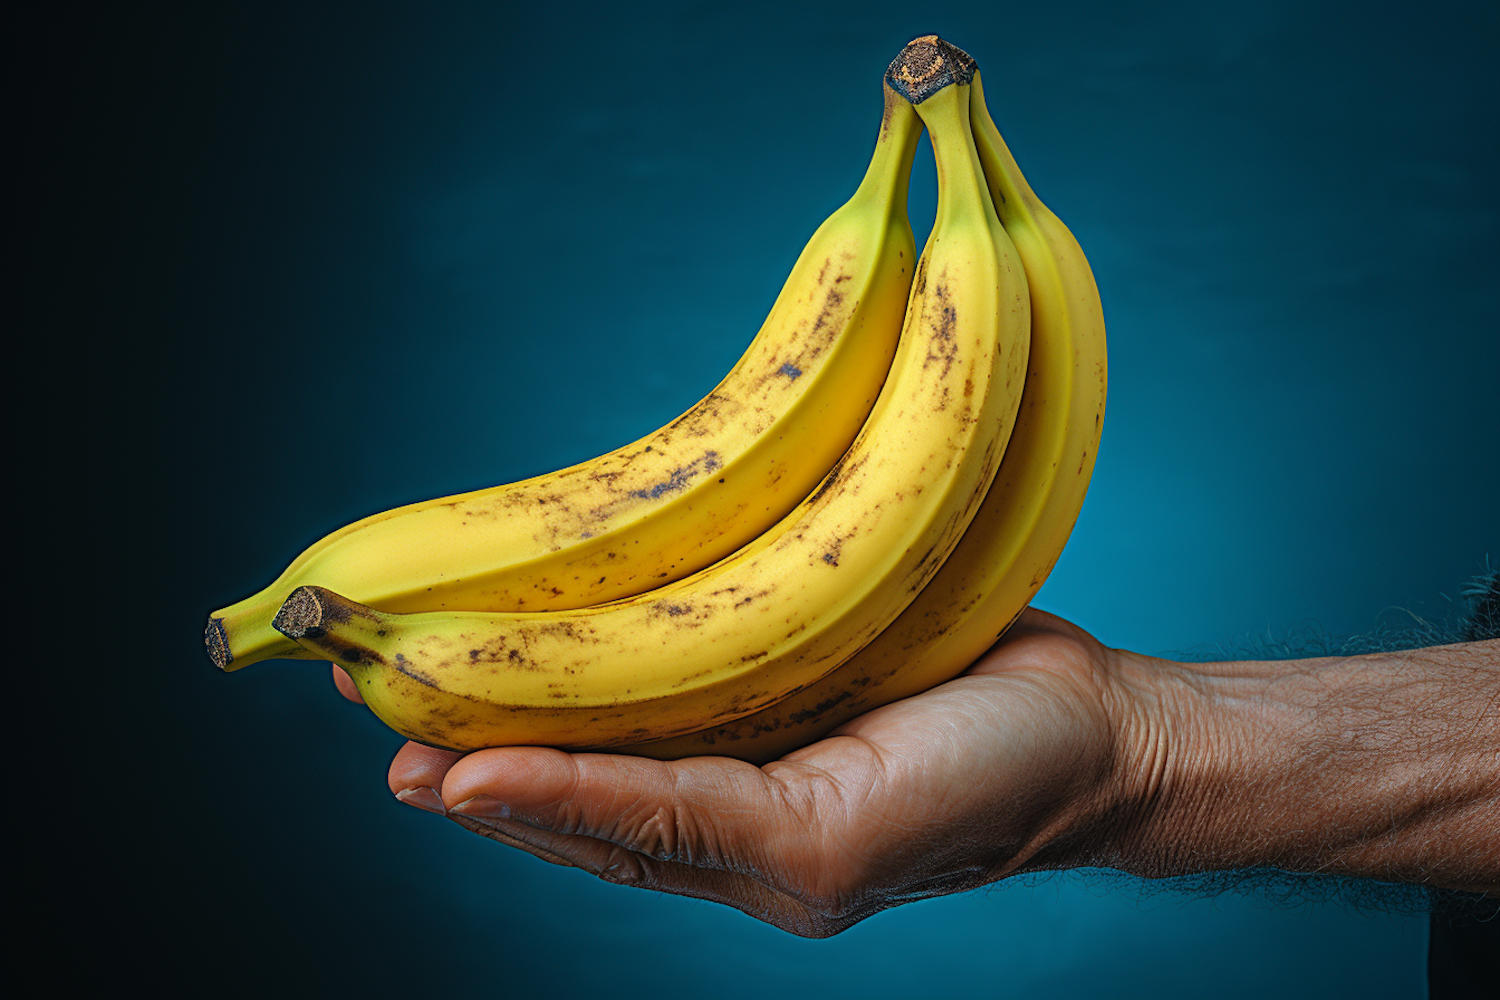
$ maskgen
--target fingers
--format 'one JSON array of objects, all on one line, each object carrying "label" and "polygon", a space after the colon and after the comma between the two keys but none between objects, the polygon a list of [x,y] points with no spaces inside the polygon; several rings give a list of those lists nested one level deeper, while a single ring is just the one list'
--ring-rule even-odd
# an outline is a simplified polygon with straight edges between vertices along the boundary
[{"label": "fingers", "polygon": [[783,832],[789,817],[773,781],[753,765],[721,758],[696,758],[672,763],[612,754],[570,754],[546,748],[506,748],[472,753],[448,769],[442,788],[444,802],[457,814],[486,819],[514,819],[532,827],[562,834],[592,837],[653,859],[748,872],[775,870],[779,865],[767,835]]},{"label": "fingers", "polygon": [[439,813],[445,812],[439,791],[442,787],[447,772],[464,754],[429,747],[409,741],[395,756],[388,771],[388,785],[392,793],[407,804]]},{"label": "fingers", "polygon": [[[783,761],[764,770],[741,761],[708,757],[669,762],[613,754],[572,754],[549,748],[512,746],[459,755],[409,744],[392,763],[390,786],[406,804],[439,811],[474,832],[524,850],[553,863],[579,867],[609,881],[717,901],[801,936],[828,937],[885,906],[884,897],[864,891],[862,857],[872,831],[850,829],[850,802],[870,802],[862,781],[839,779],[813,761]],[[429,799],[427,789],[441,787],[441,802]]]},{"label": "fingers", "polygon": [[341,695],[347,699],[358,704],[364,704],[364,700],[358,691],[356,684],[346,671],[336,664],[332,664],[332,671],[334,684]]},{"label": "fingers", "polygon": [[[544,748],[508,748],[463,755],[408,742],[396,755],[389,772],[389,787],[406,804],[436,812],[457,806],[446,815],[472,832],[526,851],[553,864],[581,868],[606,881],[716,901],[803,937],[825,937],[847,927],[865,915],[823,911],[732,867],[754,867],[744,859],[761,855],[751,846],[765,830],[719,828],[720,814],[773,820],[786,814],[773,801],[772,782],[752,764],[709,758],[672,764],[613,755],[572,755]],[[442,800],[430,792],[442,788]]]}]

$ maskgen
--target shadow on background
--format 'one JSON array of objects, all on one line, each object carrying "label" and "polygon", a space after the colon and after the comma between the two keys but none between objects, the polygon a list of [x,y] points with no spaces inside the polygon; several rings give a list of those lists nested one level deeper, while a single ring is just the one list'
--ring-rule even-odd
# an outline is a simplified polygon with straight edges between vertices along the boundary
[{"label": "shadow on background", "polygon": [[[904,906],[825,943],[799,941],[708,904],[628,891],[512,853],[389,800],[383,770],[400,739],[335,696],[324,665],[273,661],[227,677],[212,671],[198,642],[205,614],[259,587],[305,545],[346,522],[389,506],[541,473],[615,447],[671,419],[714,385],[749,341],[807,236],[855,189],[879,123],[881,71],[910,37],[935,30],[978,58],[992,110],[1033,185],[1079,236],[1099,279],[1110,329],[1111,397],[1094,488],[1071,545],[1037,602],[1120,646],[1158,653],[1313,627],[1336,637],[1370,629],[1383,612],[1441,618],[1460,584],[1500,555],[1492,418],[1497,348],[1495,134],[1495,8],[1473,4],[1395,18],[1367,5],[1044,5],[860,3],[731,9],[687,4],[549,13],[476,5],[241,5],[55,14],[23,33],[40,68],[21,91],[31,161],[23,282],[42,307],[37,329],[69,388],[47,432],[82,436],[62,475],[89,480],[60,504],[110,600],[74,706],[84,755],[63,754],[76,808],[55,841],[72,873],[46,905],[107,934],[81,960],[89,972],[130,970],[196,986],[646,997],[711,988],[716,996],[935,995],[979,988],[993,995],[1420,996],[1425,922],[1310,905],[1267,907],[1235,897],[1146,896],[1069,877]],[[910,199],[920,242],[935,207],[934,172],[924,143]]]}]

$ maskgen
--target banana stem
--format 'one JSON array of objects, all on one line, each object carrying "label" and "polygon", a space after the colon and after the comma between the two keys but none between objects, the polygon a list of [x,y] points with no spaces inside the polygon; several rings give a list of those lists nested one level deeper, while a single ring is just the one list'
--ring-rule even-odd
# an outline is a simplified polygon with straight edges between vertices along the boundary
[{"label": "banana stem", "polygon": [[259,661],[273,658],[310,659],[314,657],[272,627],[271,617],[283,603],[273,586],[220,611],[210,617],[205,629],[205,643],[210,658],[221,670],[234,671]]},{"label": "banana stem", "polygon": [[[945,222],[951,225],[978,207],[986,216],[995,210],[975,145],[969,118],[971,83],[975,74],[975,63],[965,52],[934,36],[924,36],[909,43],[889,66],[885,76],[887,87],[909,101],[931,134],[939,181],[939,195],[934,232]],[[984,225],[984,217],[968,220]]]},{"label": "banana stem", "polygon": [[321,587],[303,586],[293,591],[274,616],[272,623],[276,630],[310,654],[310,658],[332,660],[347,667],[383,662],[384,658],[373,648],[386,633],[387,622],[381,613]]},{"label": "banana stem", "polygon": [[1043,207],[1022,174],[986,106],[980,74],[976,68],[971,86],[970,101],[970,121],[980,160],[990,186],[1000,220],[1007,229],[1016,224],[1036,226],[1035,213]]},{"label": "banana stem", "polygon": [[889,85],[883,85],[884,111],[874,154],[861,183],[850,201],[888,209],[893,216],[906,217],[905,199],[893,197],[893,192],[909,188],[911,170],[917,143],[924,125],[910,104],[893,91]]},{"label": "banana stem", "polygon": [[[954,85],[951,90],[931,98],[918,108],[931,136],[938,174],[939,194],[936,218],[954,224],[964,219],[981,226],[985,225],[984,217],[995,214],[993,204],[971,132],[969,117],[968,85]],[[970,217],[976,209],[983,213],[979,218]]]}]

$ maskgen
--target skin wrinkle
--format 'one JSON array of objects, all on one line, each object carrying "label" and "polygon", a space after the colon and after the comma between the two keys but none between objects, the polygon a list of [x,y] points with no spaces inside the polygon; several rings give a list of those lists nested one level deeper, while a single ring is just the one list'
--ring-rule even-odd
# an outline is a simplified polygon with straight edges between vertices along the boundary
[{"label": "skin wrinkle", "polygon": [[[693,850],[691,833],[684,835],[678,815],[682,810],[679,804],[657,804],[632,795],[631,804],[622,809],[609,808],[607,812],[619,812],[619,818],[613,826],[605,830],[589,830],[590,835],[600,837],[630,854],[637,854],[661,861],[682,860],[692,862],[694,853],[701,857],[703,852]],[[679,777],[673,772],[674,782]]]},{"label": "skin wrinkle", "polygon": [[[713,883],[720,877],[744,880],[733,884],[744,886],[754,881],[748,876],[725,869],[707,869],[677,862],[649,858],[624,846],[582,835],[562,836],[539,830],[517,839],[526,844],[551,843],[574,852],[575,865],[606,881],[703,898],[739,906],[731,897],[705,889],[704,882]],[[774,888],[757,883],[760,891],[775,892]],[[548,836],[561,838],[550,841]],[[505,821],[491,821],[501,825]]]},{"label": "skin wrinkle", "polygon": [[469,831],[504,844],[521,849],[536,856],[544,861],[564,867],[577,867],[573,862],[540,846],[500,828],[495,821],[482,821],[462,816],[449,816],[452,820]]},{"label": "skin wrinkle", "polygon": [[[498,841],[518,846],[552,863],[584,869],[602,880],[710,900],[739,908],[748,914],[810,937],[822,937],[834,932],[821,918],[793,899],[737,873],[709,871],[671,862],[652,862],[617,845],[609,845],[603,859],[595,861],[586,860],[602,843],[580,836],[564,837],[544,831],[534,831],[523,839],[510,837],[487,824],[510,826],[503,821],[481,822],[454,817],[466,828]],[[574,851],[580,863],[571,862],[542,846],[543,842]]]},{"label": "skin wrinkle", "polygon": [[662,861],[681,860],[688,863],[703,862],[709,853],[700,847],[693,846],[698,842],[690,822],[690,814],[679,802],[657,806],[633,839],[642,844],[640,852]]},{"label": "skin wrinkle", "polygon": [[[1195,782],[1216,792],[1199,793],[1203,803],[1187,815],[1188,838],[1224,843],[1220,852],[1198,852],[1195,863],[1219,868],[1268,863],[1304,871],[1341,873],[1363,868],[1380,877],[1430,878],[1431,851],[1426,830],[1434,818],[1447,814],[1466,798],[1450,789],[1456,776],[1471,770],[1453,766],[1447,749],[1462,731],[1474,745],[1473,728],[1432,722],[1453,715],[1442,707],[1452,700],[1453,673],[1444,669],[1452,652],[1430,651],[1420,653],[1300,661],[1295,669],[1273,668],[1264,672],[1257,711],[1223,711],[1211,698],[1202,717],[1237,719],[1240,735],[1219,733],[1222,746],[1239,748],[1259,769],[1241,760]],[[1301,813],[1319,821],[1310,827],[1292,819]],[[1160,874],[1172,875],[1179,864],[1167,859]],[[1276,788],[1293,789],[1293,798],[1273,793]],[[1395,853],[1400,863],[1382,860]],[[1246,803],[1259,813],[1249,817]],[[1470,843],[1486,843],[1482,835]]]},{"label": "skin wrinkle", "polygon": [[[772,829],[766,840],[770,848],[768,872],[770,885],[798,899],[813,912],[827,914],[840,893],[838,888],[827,884],[829,866],[820,863],[820,859],[831,854],[827,839],[828,831],[841,828],[840,824],[826,813],[831,789],[834,803],[839,801],[839,785],[824,769],[797,760],[763,772],[768,780],[768,790],[774,797],[776,807],[771,811]],[[809,850],[809,844],[798,844],[798,836],[811,830],[818,839],[816,849]]]},{"label": "skin wrinkle", "polygon": [[[935,823],[931,808],[916,812],[909,810],[892,811],[878,806],[867,813],[874,821],[861,823],[858,811],[845,816],[841,823],[827,825],[822,832],[823,851],[830,857],[843,859],[842,877],[822,876],[827,887],[825,894],[841,901],[841,911],[862,906],[873,896],[885,897],[890,894],[877,888],[881,886],[898,887],[905,884],[933,858],[941,845],[932,828],[942,824],[942,814]],[[840,831],[865,830],[867,836],[850,838]],[[860,798],[868,798],[869,789]]]},{"label": "skin wrinkle", "polygon": [[[621,811],[620,819],[608,830],[587,830],[586,835],[593,836],[633,854],[650,855],[656,860],[685,863],[744,875],[764,881],[762,868],[730,857],[717,846],[724,841],[721,834],[706,836],[700,831],[715,828],[712,815],[705,823],[698,811],[687,807],[686,797],[674,798],[675,805],[670,814],[659,811],[640,823],[628,822],[628,809]],[[679,796],[692,789],[691,780],[682,770],[663,763],[649,762],[667,770],[673,783],[673,791]],[[672,844],[670,857],[658,856],[668,850],[666,843]],[[649,824],[652,819],[659,820],[659,828]],[[605,811],[616,811],[612,802]]]},{"label": "skin wrinkle", "polygon": [[[751,877],[773,888],[778,888],[764,875],[776,867],[760,856],[764,852],[750,844],[740,848],[739,857],[733,848],[735,838],[730,831],[734,822],[744,818],[753,818],[757,811],[755,805],[728,810],[721,816],[717,810],[703,811],[697,808],[686,809],[687,798],[679,801],[679,815],[687,815],[698,831],[702,863]],[[744,791],[740,798],[747,803],[759,803],[765,800],[767,789],[766,777],[755,768],[753,775],[747,765],[742,769],[737,769],[729,783],[732,789]],[[674,776],[677,781],[682,781],[681,774]],[[692,779],[696,784],[699,780],[695,775]],[[745,847],[755,848],[746,852]]]},{"label": "skin wrinkle", "polygon": [[648,888],[661,881],[655,877],[648,858],[636,852],[617,846],[612,846],[607,855],[605,865],[595,874],[601,879],[617,884],[630,884]]},{"label": "skin wrinkle", "polygon": [[[890,784],[890,766],[881,748],[867,740],[856,738],[858,746],[872,766],[857,790],[825,771],[823,786],[833,790],[839,809],[832,822],[826,821],[820,825],[820,844],[825,857],[847,859],[841,876],[830,877],[827,865],[820,868],[822,910],[838,918],[868,906],[870,894],[868,886],[897,878],[909,865],[892,866],[890,855],[891,843],[913,845],[921,842],[928,835],[922,824],[931,817],[924,814],[912,815],[908,809],[894,814],[877,805],[882,789]],[[862,829],[861,815],[874,815],[875,822],[862,824],[868,836],[849,842],[847,831]],[[888,902],[876,908],[883,909],[893,904]]]}]

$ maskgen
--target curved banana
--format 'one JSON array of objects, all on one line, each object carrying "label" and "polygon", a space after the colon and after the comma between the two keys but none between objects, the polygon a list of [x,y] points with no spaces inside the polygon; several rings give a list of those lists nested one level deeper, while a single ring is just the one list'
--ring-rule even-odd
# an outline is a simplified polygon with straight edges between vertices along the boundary
[{"label": "curved banana", "polygon": [[934,230],[917,269],[903,332],[889,377],[855,442],[813,494],[774,528],[719,564],[647,594],[590,609],[523,614],[437,613],[399,615],[369,610],[317,586],[297,589],[277,615],[276,625],[315,654],[343,665],[376,715],[408,738],[452,749],[514,744],[613,746],[684,733],[758,710],[827,674],[888,626],[937,571],[972,519],[996,472],[1019,406],[1029,342],[1029,298],[1022,269],[990,203],[968,124],[968,89],[952,87],[923,106],[943,182]]},{"label": "curved banana", "polygon": [[[1069,230],[1036,196],[1023,177],[985,107],[980,79],[975,71],[970,100],[974,136],[995,205],[1024,265],[1031,294],[1032,336],[1028,374],[1018,420],[994,483],[959,545],[924,590],[889,628],[833,673],[767,709],[697,733],[615,750],[665,759],[699,755],[731,756],[763,764],[822,737],[855,716],[930,688],[957,675],[995,642],[1041,587],[1067,541],[1084,500],[1100,438],[1107,386],[1105,330],[1097,287],[1084,254]],[[972,61],[961,51],[930,36],[909,44],[910,62]]]},{"label": "curved banana", "polygon": [[211,657],[221,669],[235,669],[269,657],[305,658],[310,654],[275,631],[271,618],[296,586],[314,582],[390,611],[464,610],[519,611],[585,607],[637,594],[710,565],[769,528],[811,492],[859,432],[887,374],[901,327],[916,255],[906,207],[909,172],[922,125],[908,104],[889,91],[873,159],[856,194],[818,229],[802,252],[758,335],[726,378],[694,408],[647,437],[594,460],[529,480],[400,507],[353,523],[307,548],[269,587],[211,616],[204,637]]}]

